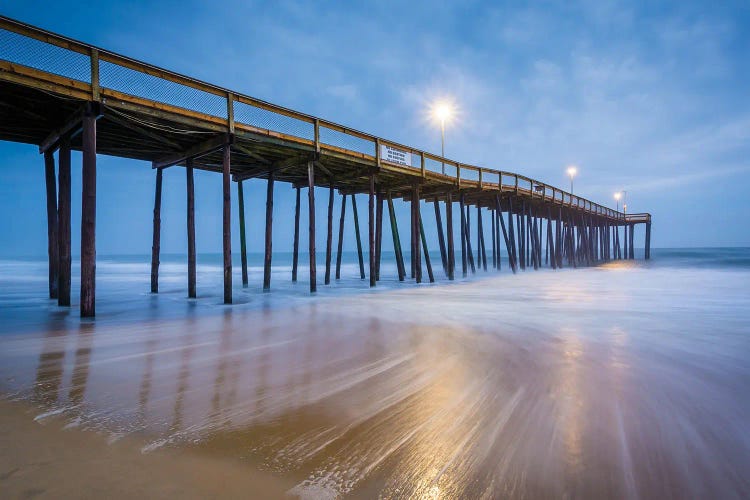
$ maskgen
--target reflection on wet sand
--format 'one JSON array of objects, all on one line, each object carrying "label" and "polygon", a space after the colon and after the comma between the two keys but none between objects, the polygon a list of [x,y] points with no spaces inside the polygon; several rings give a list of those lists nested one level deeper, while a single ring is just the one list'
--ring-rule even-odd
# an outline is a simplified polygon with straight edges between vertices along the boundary
[{"label": "reflection on wet sand", "polygon": [[[46,333],[5,339],[4,356],[34,355],[35,362],[20,366],[36,374],[28,396],[48,414],[56,414],[83,428],[107,432],[115,439],[131,433],[147,436],[144,453],[166,446],[191,448],[206,454],[236,459],[295,481],[294,495],[319,497],[342,495],[430,498],[640,497],[695,496],[748,493],[748,479],[739,472],[750,468],[750,455],[745,433],[748,402],[737,398],[736,380],[747,380],[747,366],[731,352],[722,353],[723,363],[700,367],[705,353],[687,350],[679,359],[671,355],[674,346],[632,341],[641,323],[606,324],[591,336],[589,324],[579,321],[538,330],[528,321],[514,325],[489,302],[476,301],[482,283],[455,287],[448,301],[439,288],[417,295],[405,292],[314,302],[285,309],[224,309],[212,314],[189,314],[186,318],[127,324],[87,323],[75,327],[49,326]],[[563,299],[549,314],[562,314],[568,303]],[[528,306],[517,302],[512,313],[524,316]],[[601,300],[591,293],[586,300]]]}]

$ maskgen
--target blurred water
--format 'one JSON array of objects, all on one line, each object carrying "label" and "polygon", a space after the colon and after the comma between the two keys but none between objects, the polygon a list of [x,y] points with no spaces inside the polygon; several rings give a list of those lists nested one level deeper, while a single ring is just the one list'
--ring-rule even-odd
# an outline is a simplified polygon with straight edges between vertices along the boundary
[{"label": "blurred water", "polygon": [[162,447],[186,448],[246,462],[248,466],[292,478],[298,485],[291,493],[316,499],[338,496],[518,498],[558,497],[739,498],[750,496],[750,395],[750,292],[750,249],[656,249],[651,262],[619,262],[588,269],[510,273],[507,266],[450,284],[443,278],[439,255],[432,257],[438,284],[398,283],[395,266],[384,262],[378,287],[373,291],[360,278],[355,254],[346,254],[340,282],[322,286],[324,267],[318,268],[319,294],[310,296],[302,265],[298,284],[290,283],[291,257],[275,255],[271,294],[261,292],[260,256],[251,256],[250,287],[243,289],[235,266],[234,306],[221,306],[221,256],[202,256],[198,270],[198,300],[186,300],[185,256],[163,256],[160,295],[149,295],[149,256],[101,258],[97,265],[97,320],[80,320],[75,306],[68,312],[46,299],[46,263],[42,260],[0,261],[0,387],[7,396],[37,404],[39,422],[54,416],[68,425],[105,432],[114,440],[131,433],[145,437],[144,453]]}]

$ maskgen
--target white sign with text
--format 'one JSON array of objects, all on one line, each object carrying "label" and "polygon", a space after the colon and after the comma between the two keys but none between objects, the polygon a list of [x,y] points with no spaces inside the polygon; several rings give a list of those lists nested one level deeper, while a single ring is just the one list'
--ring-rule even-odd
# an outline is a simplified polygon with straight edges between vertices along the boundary
[{"label": "white sign with text", "polygon": [[381,145],[381,158],[382,160],[401,165],[411,166],[411,153],[407,151],[402,150],[386,145]]}]

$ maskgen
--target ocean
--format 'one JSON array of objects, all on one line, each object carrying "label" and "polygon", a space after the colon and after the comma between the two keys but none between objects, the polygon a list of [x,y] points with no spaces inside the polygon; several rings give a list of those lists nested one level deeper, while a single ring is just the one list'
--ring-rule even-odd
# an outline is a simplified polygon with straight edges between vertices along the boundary
[{"label": "ocean", "polygon": [[392,254],[384,253],[379,285],[373,290],[360,277],[355,253],[345,253],[341,280],[323,286],[324,266],[318,265],[318,294],[309,294],[307,256],[300,255],[299,283],[291,283],[291,255],[275,253],[270,294],[262,291],[262,255],[250,254],[250,287],[242,289],[238,256],[234,255],[234,305],[223,306],[221,255],[198,255],[197,299],[186,299],[186,256],[162,255],[159,295],[149,294],[150,256],[100,256],[97,262],[97,319],[78,318],[78,268],[73,264],[73,308],[63,309],[47,298],[47,259],[0,259],[0,390],[6,400],[28,404],[37,423],[104,434],[110,442],[136,436],[143,455],[165,449],[184,450],[237,463],[291,483],[288,494],[305,498],[366,497],[407,498],[750,498],[750,248],[709,248],[705,249],[652,249],[652,260],[620,261],[587,268],[511,273],[504,259],[502,271],[488,269],[462,279],[459,259],[456,282],[446,281],[438,253],[431,256],[437,283],[398,282]]}]

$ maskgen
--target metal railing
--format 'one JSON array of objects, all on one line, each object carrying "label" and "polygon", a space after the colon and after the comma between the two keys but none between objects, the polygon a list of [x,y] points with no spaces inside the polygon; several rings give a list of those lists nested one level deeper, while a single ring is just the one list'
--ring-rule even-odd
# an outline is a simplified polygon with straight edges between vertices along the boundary
[{"label": "metal railing", "polygon": [[[509,191],[614,218],[625,220],[625,214],[595,203],[542,182],[519,174],[465,164],[270,103],[145,63],[0,16],[0,72],[4,79],[20,83],[34,82],[40,88],[81,99],[149,107],[166,112],[175,111],[186,117],[201,120],[201,126],[223,131],[241,130],[308,146],[356,160],[378,163],[419,172],[421,176],[452,183],[459,187],[495,188],[504,192]],[[384,145],[410,154],[410,164],[394,163],[382,158],[377,148]]]}]

